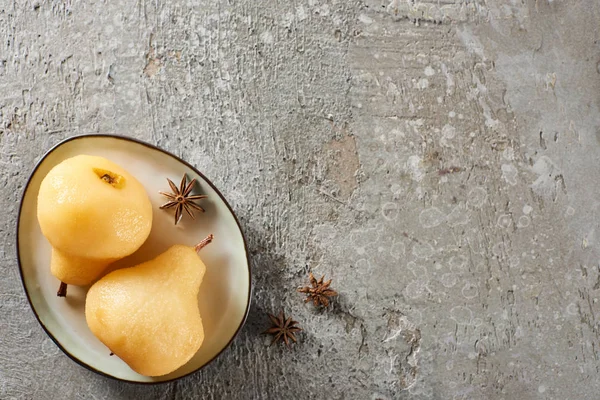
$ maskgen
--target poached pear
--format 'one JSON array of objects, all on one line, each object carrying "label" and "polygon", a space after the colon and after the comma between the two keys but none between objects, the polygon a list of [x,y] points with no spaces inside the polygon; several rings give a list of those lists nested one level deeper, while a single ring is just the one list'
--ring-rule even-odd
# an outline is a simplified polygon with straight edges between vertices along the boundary
[{"label": "poached pear", "polygon": [[79,155],[63,161],[51,169],[40,184],[37,205],[37,215],[41,230],[52,246],[51,273],[62,282],[58,293],[60,297],[66,295],[66,284],[87,285],[93,282],[109,264],[134,252],[146,241],[152,226],[152,205],[142,184],[120,166],[102,157],[86,155]]},{"label": "poached pear", "polygon": [[212,241],[213,235],[209,236],[194,247],[175,245],[155,258],[135,266],[114,271],[105,276],[92,285],[87,294],[85,309],[86,322],[92,333],[116,355],[138,373],[147,376],[162,376],[174,371],[189,361],[197,352],[204,340],[204,330],[198,306],[198,294],[206,269],[197,252]]}]

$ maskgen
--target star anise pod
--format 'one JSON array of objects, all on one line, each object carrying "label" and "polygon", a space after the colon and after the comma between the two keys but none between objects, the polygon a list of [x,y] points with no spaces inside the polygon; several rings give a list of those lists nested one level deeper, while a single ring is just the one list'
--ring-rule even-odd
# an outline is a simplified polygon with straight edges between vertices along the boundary
[{"label": "star anise pod", "polygon": [[267,313],[267,314],[272,323],[272,327],[264,332],[264,334],[270,334],[274,336],[271,345],[278,341],[284,341],[286,345],[290,346],[290,340],[297,343],[297,340],[294,333],[303,330],[297,326],[298,322],[293,320],[290,316],[286,319],[284,312],[282,310],[277,318],[273,314]]},{"label": "star anise pod", "polygon": [[339,294],[329,287],[332,281],[331,279],[324,283],[324,275],[317,281],[317,280],[312,273],[309,273],[309,278],[311,285],[297,289],[298,291],[307,295],[305,302],[312,301],[315,306],[322,306],[327,307],[330,303],[330,297],[336,296]]},{"label": "star anise pod", "polygon": [[160,191],[159,193],[170,200],[159,208],[164,209],[175,207],[175,225],[180,221],[184,209],[188,215],[193,219],[195,219],[193,212],[194,209],[202,212],[206,211],[201,207],[192,201],[199,200],[208,197],[205,195],[192,195],[190,194],[196,182],[196,178],[187,183],[187,177],[184,173],[179,189],[168,177],[167,180],[172,191],[172,193],[168,193]]}]

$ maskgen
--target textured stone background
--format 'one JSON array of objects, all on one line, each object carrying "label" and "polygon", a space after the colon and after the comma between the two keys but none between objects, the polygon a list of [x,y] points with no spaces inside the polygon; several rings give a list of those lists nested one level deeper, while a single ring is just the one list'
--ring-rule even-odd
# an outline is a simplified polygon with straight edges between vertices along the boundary
[{"label": "textured stone background", "polygon": [[[593,0],[107,0],[0,0],[0,277],[0,399],[313,399],[590,399],[599,397],[600,239],[600,3]],[[67,136],[92,132],[125,134],[159,145],[196,165],[221,188],[241,218],[252,254],[255,288],[250,320],[228,351],[205,370],[172,384],[150,387],[124,384],[95,375],[71,361],[46,337],[30,310],[20,282],[15,253],[15,229],[19,198],[33,165],[48,148]],[[269,325],[264,313],[285,307],[306,330],[292,351],[273,346],[259,333]],[[295,292],[309,270],[332,277],[341,296],[329,312],[317,312]]]}]

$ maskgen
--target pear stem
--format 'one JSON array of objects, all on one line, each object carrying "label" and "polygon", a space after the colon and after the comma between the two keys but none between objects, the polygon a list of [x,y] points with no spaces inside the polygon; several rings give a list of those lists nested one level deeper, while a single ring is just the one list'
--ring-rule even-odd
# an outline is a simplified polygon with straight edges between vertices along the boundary
[{"label": "pear stem", "polygon": [[67,293],[67,284],[63,282],[61,282],[59,288],[57,292],[57,296],[60,297],[66,297]]},{"label": "pear stem", "polygon": [[209,235],[197,244],[194,248],[196,252],[200,251],[202,249],[207,245],[213,241],[214,236],[213,234],[209,234]]}]

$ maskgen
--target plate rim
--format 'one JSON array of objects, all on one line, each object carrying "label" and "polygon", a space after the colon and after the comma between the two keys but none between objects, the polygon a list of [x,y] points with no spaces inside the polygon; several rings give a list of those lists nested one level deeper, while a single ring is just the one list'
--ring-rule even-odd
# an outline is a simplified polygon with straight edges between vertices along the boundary
[{"label": "plate rim", "polygon": [[[195,167],[186,161],[170,152],[159,147],[136,138],[113,134],[82,134],[68,137],[62,140],[46,151],[36,163],[28,178],[20,198],[16,229],[16,244],[17,262],[21,281],[29,306],[43,330],[64,354],[81,366],[102,376],[118,381],[141,385],[155,385],[171,383],[196,373],[209,365],[227,349],[228,349],[247,321],[250,309],[253,289],[252,280],[252,272],[247,241],[238,218],[231,206],[217,187],[201,172]],[[242,237],[246,259],[249,280],[248,285],[248,295],[244,315],[235,332],[227,343],[220,351],[204,364],[198,368],[184,375],[164,381],[138,381],[119,378],[99,370],[85,363],[65,349],[42,322],[31,300],[29,292],[26,287],[21,260],[19,235],[21,224],[21,216],[24,200],[32,179],[44,160],[53,152],[64,144],[76,140],[87,138],[106,138],[135,143],[160,152],[180,162],[202,178],[217,194],[229,210],[233,217]]]}]

